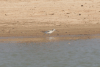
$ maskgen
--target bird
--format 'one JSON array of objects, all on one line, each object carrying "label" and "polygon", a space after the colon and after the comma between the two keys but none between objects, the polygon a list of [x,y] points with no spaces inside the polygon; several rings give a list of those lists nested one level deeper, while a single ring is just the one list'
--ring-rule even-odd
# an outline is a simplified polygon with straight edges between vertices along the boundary
[{"label": "bird", "polygon": [[56,30],[54,29],[46,31],[42,31],[46,34],[50,34],[54,32]]}]

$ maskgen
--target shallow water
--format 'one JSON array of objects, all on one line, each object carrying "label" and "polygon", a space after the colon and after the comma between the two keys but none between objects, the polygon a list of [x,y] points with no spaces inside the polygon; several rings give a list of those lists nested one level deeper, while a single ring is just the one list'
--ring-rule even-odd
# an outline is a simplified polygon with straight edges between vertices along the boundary
[{"label": "shallow water", "polygon": [[100,39],[87,39],[85,40],[72,40],[68,41],[70,40],[64,41],[49,42],[35,43],[34,42],[28,43],[20,43],[12,42],[0,43],[0,67],[100,67]]}]

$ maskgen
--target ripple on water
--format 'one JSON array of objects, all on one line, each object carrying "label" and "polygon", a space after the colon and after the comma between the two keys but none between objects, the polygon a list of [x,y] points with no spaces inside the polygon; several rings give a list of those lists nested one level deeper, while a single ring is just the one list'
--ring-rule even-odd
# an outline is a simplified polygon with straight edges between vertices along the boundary
[{"label": "ripple on water", "polygon": [[0,67],[34,67],[32,66],[37,67],[100,67],[100,39],[87,39],[85,40],[70,40],[70,41],[68,40],[64,41],[48,42],[36,43],[32,42],[28,43],[18,43],[14,42],[12,43],[13,42],[6,43],[8,42],[4,43],[0,43]]}]

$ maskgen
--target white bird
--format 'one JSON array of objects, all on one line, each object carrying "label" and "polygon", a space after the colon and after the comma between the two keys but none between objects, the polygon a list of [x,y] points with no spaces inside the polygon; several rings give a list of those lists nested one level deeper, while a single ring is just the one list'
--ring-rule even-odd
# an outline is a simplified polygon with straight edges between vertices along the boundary
[{"label": "white bird", "polygon": [[52,30],[45,31],[44,33],[49,34],[53,33],[55,30],[56,29],[52,29]]}]

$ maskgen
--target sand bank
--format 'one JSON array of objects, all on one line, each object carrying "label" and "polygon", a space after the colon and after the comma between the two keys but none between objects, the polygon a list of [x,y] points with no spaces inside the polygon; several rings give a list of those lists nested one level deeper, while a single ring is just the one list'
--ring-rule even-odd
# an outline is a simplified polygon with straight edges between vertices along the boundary
[{"label": "sand bank", "polygon": [[[33,26],[31,23],[28,27],[28,25],[21,25],[15,26],[11,25],[13,26],[7,25],[9,26],[4,26],[0,27],[1,28],[0,33],[0,37],[4,37],[3,39],[1,38],[0,41],[20,41],[24,42],[22,41],[29,42],[33,42],[31,41],[35,42],[39,42],[37,41],[41,42],[43,41],[58,40],[66,40],[77,39],[75,40],[80,39],[99,38],[99,36],[95,36],[95,35],[100,34],[100,25],[96,24],[88,24],[90,25],[83,24],[79,25],[81,24],[77,25],[79,24],[69,25],[71,24],[67,25],[63,25],[57,26],[56,25],[52,26],[42,26],[42,24],[39,25],[41,26],[37,26],[36,24],[36,27],[34,23]],[[51,29],[55,29],[57,30],[53,33],[49,35],[42,32],[42,31],[46,31]]]},{"label": "sand bank", "polygon": [[[37,39],[23,39],[26,41],[35,41],[41,40],[41,36],[42,37],[48,37],[48,35],[46,35],[42,32],[40,31],[46,31],[52,29],[56,29],[56,31],[52,34],[49,36],[58,36],[56,37],[67,35],[91,35],[100,34],[100,12],[99,7],[100,1],[90,0],[69,0],[71,1],[67,0],[15,0],[1,0],[0,3],[0,37],[33,37],[37,37],[37,38]],[[38,37],[40,37],[40,39],[39,40]],[[14,39],[9,39],[12,40]]]}]

